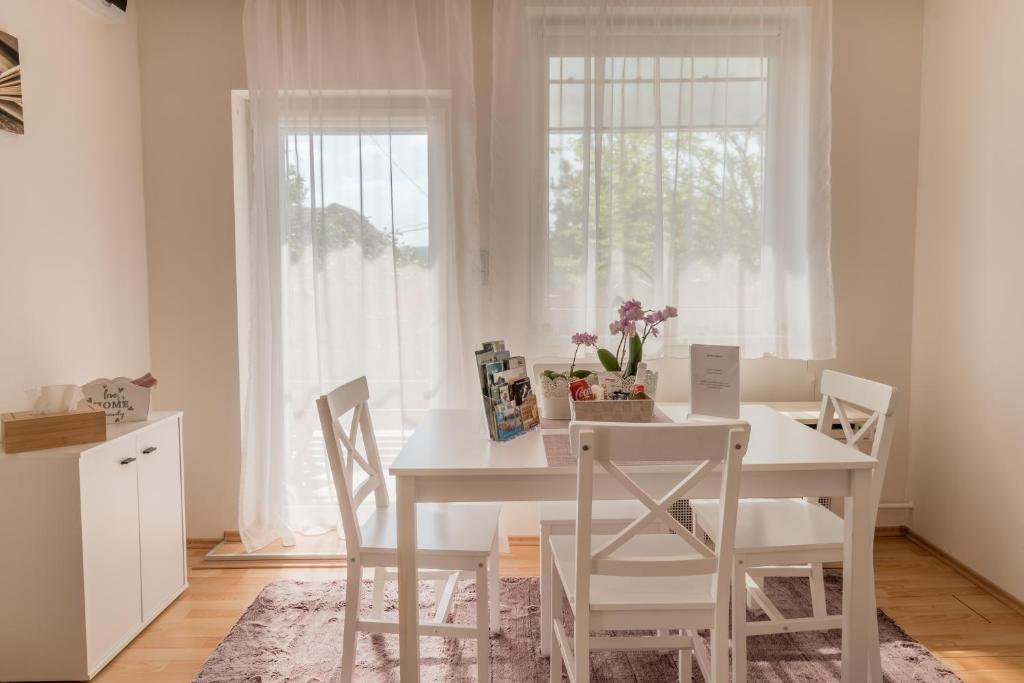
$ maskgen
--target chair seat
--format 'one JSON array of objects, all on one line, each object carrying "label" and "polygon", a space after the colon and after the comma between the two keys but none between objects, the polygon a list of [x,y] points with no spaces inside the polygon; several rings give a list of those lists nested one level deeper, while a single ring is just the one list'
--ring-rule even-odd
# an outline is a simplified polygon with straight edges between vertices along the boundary
[{"label": "chair seat", "polygon": [[[802,499],[741,499],[739,503],[736,529],[735,548],[736,553],[749,553],[779,551],[829,550],[842,551],[844,536],[843,520],[825,507]],[[719,504],[717,500],[692,500],[690,503],[694,517],[711,539],[717,542],[719,537]]]},{"label": "chair seat", "polygon": [[[501,508],[500,504],[417,504],[417,551],[423,553],[440,553],[452,555],[479,555],[486,556],[490,553],[498,531],[498,520]],[[376,552],[397,551],[397,530],[395,506],[377,508],[361,526],[362,550]]]},{"label": "chair seat", "polygon": [[[593,521],[612,522],[618,522],[624,525],[630,523],[648,510],[638,499],[628,500],[595,500],[592,505],[593,511],[592,517]],[[576,501],[552,501],[540,503],[540,523],[574,522],[576,518]]]},{"label": "chair seat", "polygon": [[[686,610],[713,609],[715,604],[711,574],[690,576],[648,577],[591,575],[590,608],[595,611],[640,609],[655,610]],[[611,555],[612,558],[636,556],[655,557],[701,557],[696,551],[675,534],[637,534]],[[550,542],[555,563],[569,600],[575,607],[575,535],[560,535],[551,537]],[[591,547],[596,548],[614,536],[608,535],[593,535]]]}]

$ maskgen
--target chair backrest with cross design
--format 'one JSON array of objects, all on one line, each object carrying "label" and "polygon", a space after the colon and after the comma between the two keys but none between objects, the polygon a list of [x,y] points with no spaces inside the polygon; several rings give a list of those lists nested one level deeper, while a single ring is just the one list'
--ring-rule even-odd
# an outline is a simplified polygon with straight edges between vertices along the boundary
[{"label": "chair backrest with cross design", "polygon": [[[373,493],[377,507],[389,507],[389,499],[384,471],[376,442],[368,404],[369,396],[368,385],[365,377],[359,377],[318,398],[317,403],[330,469],[339,505],[348,555],[354,557],[362,543],[357,512],[361,504]],[[357,488],[353,485],[357,467],[367,475]],[[363,451],[357,446],[361,440]],[[351,418],[344,420],[350,412]]]},{"label": "chair backrest with cross design", "polygon": [[[895,408],[896,392],[894,387],[862,378],[826,369],[821,376],[821,389],[822,397],[817,429],[821,432],[830,432],[835,419],[840,423],[847,446],[857,448],[871,434],[869,454],[879,462],[873,474],[872,484],[873,510],[877,511],[894,431],[893,413]],[[855,407],[868,412],[869,416],[856,430],[852,425],[847,413],[847,407]]]},{"label": "chair backrest with cross design", "polygon": [[[578,459],[576,559],[576,595],[588,596],[590,574],[646,577],[715,574],[715,595],[727,603],[729,595],[741,462],[749,441],[750,425],[742,421],[717,421],[712,423],[655,423],[645,424],[574,422],[570,428],[571,441]],[[646,512],[596,549],[592,547],[591,534],[594,474],[598,468],[612,477],[647,508]],[[720,475],[719,493],[722,537],[713,551],[668,513],[675,500],[692,496],[694,489],[703,479]],[[619,551],[632,537],[649,529],[656,522],[666,526],[694,550],[691,554],[665,557],[633,557]],[[663,477],[678,477],[679,481],[664,495],[654,499],[623,469],[621,465],[655,467]],[[688,464],[694,467],[678,468],[679,464]]]}]

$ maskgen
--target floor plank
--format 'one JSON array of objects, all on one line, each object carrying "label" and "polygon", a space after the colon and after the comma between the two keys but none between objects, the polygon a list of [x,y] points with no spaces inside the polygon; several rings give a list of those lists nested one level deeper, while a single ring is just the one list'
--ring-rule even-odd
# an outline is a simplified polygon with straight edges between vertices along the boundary
[{"label": "floor plank", "polygon": [[[955,671],[967,683],[1024,683],[1024,618],[924,549],[904,538],[895,537],[876,540],[876,591],[879,606]],[[251,567],[211,568],[203,561],[204,549],[190,550],[190,587],[178,600],[120,654],[95,680],[104,683],[148,681],[155,683],[187,683],[265,584],[278,579],[326,580],[344,578],[344,570],[336,567]],[[536,576],[538,572],[538,547],[518,544],[502,557],[501,574],[512,576]]]}]

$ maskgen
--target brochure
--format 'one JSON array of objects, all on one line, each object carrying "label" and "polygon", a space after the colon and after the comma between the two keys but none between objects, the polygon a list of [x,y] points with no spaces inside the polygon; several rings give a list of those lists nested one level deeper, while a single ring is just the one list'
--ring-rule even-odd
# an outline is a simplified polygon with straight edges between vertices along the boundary
[{"label": "brochure", "polygon": [[526,373],[526,359],[522,356],[514,356],[506,349],[503,341],[497,340],[483,343],[481,349],[475,352],[481,392],[491,438],[498,441],[508,440],[540,425],[537,401]]}]

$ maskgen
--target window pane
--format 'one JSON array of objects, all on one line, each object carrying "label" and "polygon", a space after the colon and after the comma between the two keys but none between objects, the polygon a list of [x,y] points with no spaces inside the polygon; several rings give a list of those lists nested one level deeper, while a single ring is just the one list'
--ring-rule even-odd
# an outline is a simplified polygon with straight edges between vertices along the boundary
[{"label": "window pane", "polygon": [[584,80],[585,76],[585,67],[584,58],[580,57],[567,57],[562,59],[563,68],[562,73],[563,80]]},{"label": "window pane", "polygon": [[559,127],[580,128],[584,127],[584,113],[585,85],[581,84],[565,84],[561,86],[561,118],[559,122]]},{"label": "window pane", "polygon": [[373,389],[373,420],[383,458],[394,455],[414,420],[426,410],[432,388],[429,384],[429,343],[410,344],[407,340],[428,340],[435,322],[429,259],[430,239],[430,194],[428,138],[425,132],[395,133],[369,131],[318,135],[290,134],[286,136],[287,165],[284,170],[287,189],[284,224],[286,235],[282,289],[285,342],[284,354],[285,400],[288,458],[285,472],[291,513],[300,527],[310,530],[313,519],[332,519],[337,514],[314,401],[324,385],[334,386],[365,374]]},{"label": "window pane", "polygon": [[549,141],[549,205],[547,283],[547,303],[551,310],[569,310],[582,305],[581,290],[581,271],[584,261],[584,226],[589,212],[584,210],[586,179],[584,175],[585,139],[583,134],[551,134]]},{"label": "window pane", "polygon": [[549,212],[546,277],[549,312],[557,310],[561,320],[580,319],[580,311],[612,306],[614,301],[625,296],[678,304],[685,320],[688,306],[699,326],[708,326],[707,306],[713,306],[721,328],[730,326],[729,311],[758,305],[757,272],[760,267],[764,144],[766,124],[767,62],[759,58],[609,56],[603,59],[604,78],[590,87],[602,105],[600,128],[588,129],[582,115],[584,84],[559,85],[560,107],[552,110],[549,143]]}]

